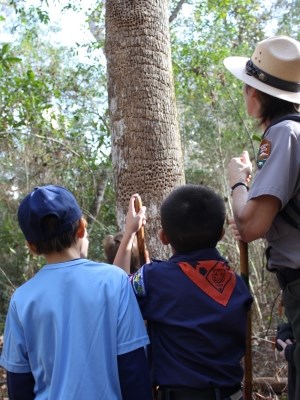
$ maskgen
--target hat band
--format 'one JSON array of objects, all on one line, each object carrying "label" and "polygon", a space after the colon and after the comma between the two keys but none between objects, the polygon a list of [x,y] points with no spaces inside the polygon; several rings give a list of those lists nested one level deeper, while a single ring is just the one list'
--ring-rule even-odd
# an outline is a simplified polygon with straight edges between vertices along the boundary
[{"label": "hat band", "polygon": [[264,83],[275,88],[291,92],[300,92],[300,83],[289,82],[273,76],[261,70],[257,67],[255,65],[252,61],[253,60],[249,59],[246,64],[246,73],[249,75],[254,77]]}]

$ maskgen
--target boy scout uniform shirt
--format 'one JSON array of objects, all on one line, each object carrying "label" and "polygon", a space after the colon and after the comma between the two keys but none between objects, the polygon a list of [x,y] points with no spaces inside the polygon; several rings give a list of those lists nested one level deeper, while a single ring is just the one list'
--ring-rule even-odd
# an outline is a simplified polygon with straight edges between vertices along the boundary
[{"label": "boy scout uniform shirt", "polygon": [[[239,385],[243,377],[243,370],[240,363],[245,352],[246,334],[246,316],[252,300],[246,285],[226,264],[226,260],[222,258],[216,248],[175,255],[166,261],[154,261],[145,265],[131,277],[133,288],[136,294],[143,317],[147,322],[150,344],[148,354],[153,384],[164,386],[180,386],[192,388],[227,387]],[[195,268],[204,285],[202,290],[182,271],[187,267]],[[206,260],[213,260],[212,265],[221,265],[216,271],[213,266],[207,274]],[[231,285],[233,279],[234,283],[231,292],[226,294],[226,288]],[[219,293],[225,293],[225,297],[220,300]],[[225,261],[225,270],[221,266]]]},{"label": "boy scout uniform shirt", "polygon": [[[293,196],[297,195],[297,199],[300,206],[300,123],[289,120],[285,120],[271,127],[265,134],[260,146],[257,159],[257,171],[248,195],[248,200],[264,195],[271,195],[277,197],[281,202],[282,209]],[[275,218],[266,236],[268,243],[271,247],[269,255],[268,264],[269,269],[286,267],[295,269],[300,267],[300,231],[285,221],[279,213]]]}]

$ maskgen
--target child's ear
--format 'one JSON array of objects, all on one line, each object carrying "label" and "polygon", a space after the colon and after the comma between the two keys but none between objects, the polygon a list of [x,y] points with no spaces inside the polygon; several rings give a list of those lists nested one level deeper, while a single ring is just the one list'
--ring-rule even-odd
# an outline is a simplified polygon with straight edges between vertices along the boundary
[{"label": "child's ear", "polygon": [[170,242],[166,235],[165,234],[165,233],[162,228],[161,230],[160,228],[159,233],[159,237],[161,241],[164,245],[169,245],[170,243]]},{"label": "child's ear", "polygon": [[34,244],[27,241],[26,240],[26,244],[30,252],[35,255],[38,255],[36,248],[36,246]]},{"label": "child's ear", "polygon": [[223,238],[223,237],[225,233],[225,229],[223,226],[222,231],[219,241],[220,240]]},{"label": "child's ear", "polygon": [[79,221],[79,225],[77,231],[77,236],[80,240],[81,239],[85,236],[86,228],[86,223],[84,219],[82,217]]}]

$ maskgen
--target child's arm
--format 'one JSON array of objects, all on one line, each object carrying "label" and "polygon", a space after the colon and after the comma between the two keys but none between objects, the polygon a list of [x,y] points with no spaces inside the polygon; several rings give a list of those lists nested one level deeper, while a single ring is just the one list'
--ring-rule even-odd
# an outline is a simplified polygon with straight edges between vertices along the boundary
[{"label": "child's arm", "polygon": [[133,351],[118,356],[118,368],[122,397],[123,400],[141,400],[139,399],[148,400],[152,400],[152,391],[148,366],[144,348],[139,348]]},{"label": "child's arm", "polygon": [[130,271],[131,252],[134,238],[136,233],[140,228],[141,226],[145,224],[146,220],[145,214],[146,208],[143,206],[138,213],[135,210],[135,200],[139,195],[137,194],[133,194],[130,199],[129,206],[126,218],[125,229],[123,237],[114,260],[114,264],[120,267],[126,271],[129,275]]},{"label": "child's arm", "polygon": [[14,373],[7,371],[7,380],[8,394],[10,399],[23,400],[34,400],[36,396],[35,397],[34,388],[35,382],[33,376],[31,372],[27,373]]}]

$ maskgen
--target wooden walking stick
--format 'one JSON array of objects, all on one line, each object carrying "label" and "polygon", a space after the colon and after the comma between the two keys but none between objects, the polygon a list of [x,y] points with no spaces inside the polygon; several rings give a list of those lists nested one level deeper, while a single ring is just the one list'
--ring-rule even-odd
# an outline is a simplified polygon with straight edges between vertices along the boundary
[{"label": "wooden walking stick", "polygon": [[[243,392],[244,400],[252,400],[252,386],[253,382],[252,373],[252,333],[251,312],[251,308],[248,312],[247,319],[246,345],[246,350],[244,358],[244,383]],[[248,244],[242,241],[239,242],[240,258],[240,267],[241,275],[249,289],[249,264],[248,259]]]},{"label": "wooden walking stick", "polygon": [[[136,232],[138,248],[140,263],[141,266],[150,261],[149,254],[146,247],[145,241],[144,230],[144,226],[141,226],[141,227],[137,233]],[[134,202],[136,212],[139,212],[142,207],[142,202],[140,196],[139,196],[135,198],[135,204]]]}]

